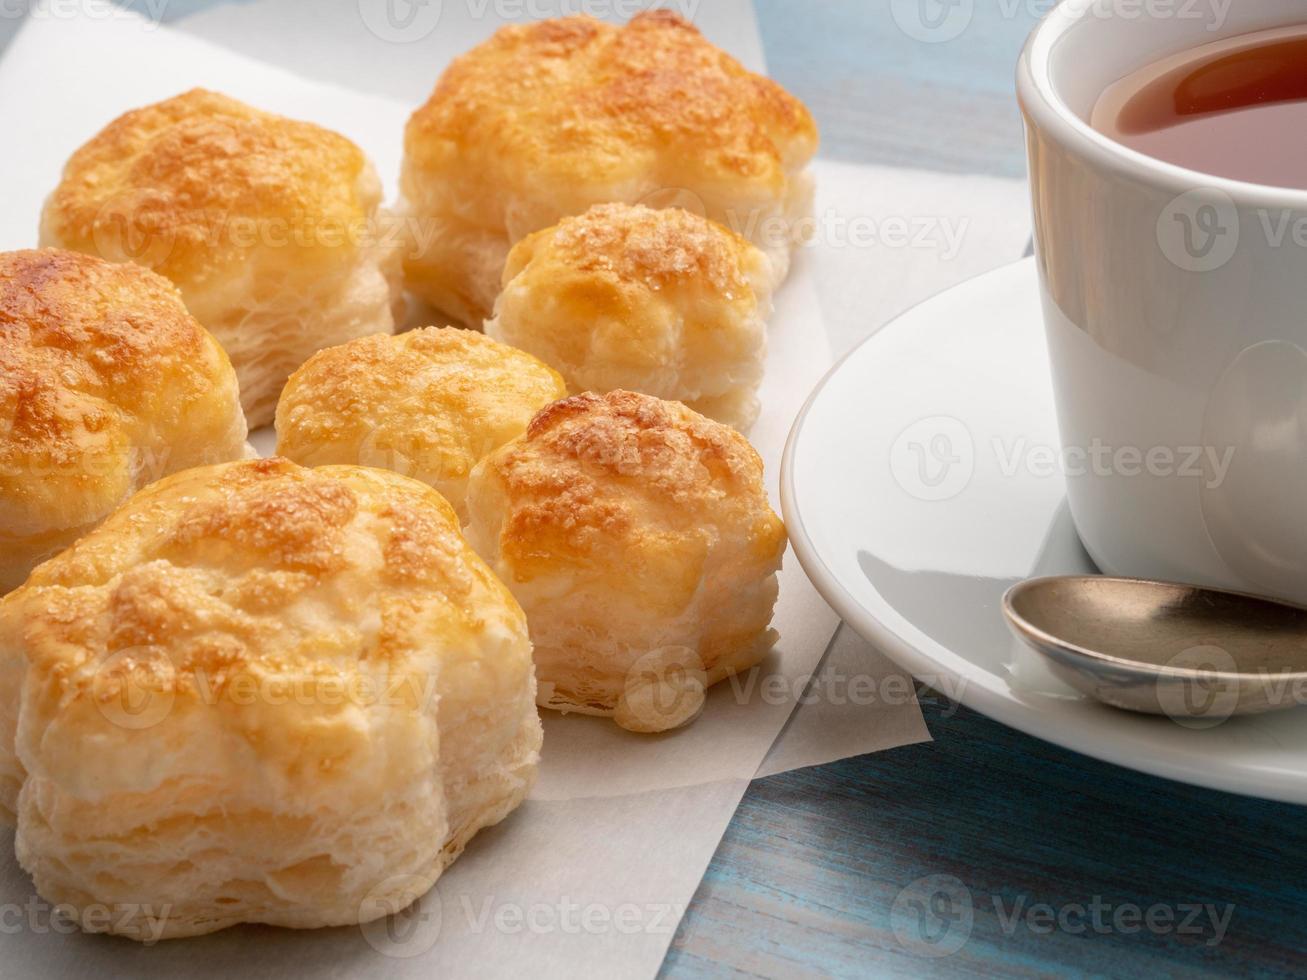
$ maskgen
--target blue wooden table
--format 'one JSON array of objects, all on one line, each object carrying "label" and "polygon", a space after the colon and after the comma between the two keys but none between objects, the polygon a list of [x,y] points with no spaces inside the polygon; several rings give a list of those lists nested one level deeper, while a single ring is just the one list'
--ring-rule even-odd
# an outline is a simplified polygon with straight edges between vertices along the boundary
[{"label": "blue wooden table", "polygon": [[[754,782],[717,853],[663,965],[667,977],[749,974],[769,976],[1287,976],[1307,974],[1307,833],[1301,808],[1206,791],[1124,770],[1048,745],[932,696],[922,706],[935,741]],[[756,0],[770,72],[813,107],[822,129],[824,154],[849,160],[1018,177],[1024,175],[1024,156],[1011,79],[1021,43],[1047,2],[956,0],[950,23],[939,0]],[[945,26],[932,36],[913,37],[935,21]]]}]

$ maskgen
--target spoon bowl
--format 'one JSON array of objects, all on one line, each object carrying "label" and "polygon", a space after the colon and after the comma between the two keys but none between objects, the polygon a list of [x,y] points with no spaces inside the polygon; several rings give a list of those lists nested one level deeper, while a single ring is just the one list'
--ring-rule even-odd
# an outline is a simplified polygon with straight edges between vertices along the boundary
[{"label": "spoon bowl", "polygon": [[1145,580],[1099,576],[1059,576],[1027,580],[1010,588],[1003,599],[1004,616],[1017,636],[1044,656],[1055,674],[1080,692],[1121,709],[1168,716],[1196,727],[1208,727],[1234,715],[1280,710],[1307,704],[1307,608],[1244,593]]}]

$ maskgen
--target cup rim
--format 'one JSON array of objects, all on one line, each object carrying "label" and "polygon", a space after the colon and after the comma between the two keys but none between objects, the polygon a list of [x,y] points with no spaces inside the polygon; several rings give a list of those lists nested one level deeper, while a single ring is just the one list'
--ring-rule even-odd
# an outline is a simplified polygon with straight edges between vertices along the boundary
[{"label": "cup rim", "polygon": [[1075,113],[1057,91],[1051,77],[1051,59],[1055,42],[1076,26],[1090,12],[1088,7],[1078,9],[1075,3],[1060,3],[1031,31],[1017,64],[1017,101],[1029,123],[1054,136],[1077,155],[1117,174],[1164,187],[1178,195],[1196,190],[1221,192],[1243,206],[1307,209],[1307,190],[1254,183],[1207,173],[1164,161],[1130,148],[1093,128]]}]

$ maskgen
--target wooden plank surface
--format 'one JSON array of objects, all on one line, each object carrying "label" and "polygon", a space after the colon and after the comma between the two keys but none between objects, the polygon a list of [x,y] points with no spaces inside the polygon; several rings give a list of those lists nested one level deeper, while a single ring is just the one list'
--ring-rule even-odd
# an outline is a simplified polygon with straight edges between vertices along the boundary
[{"label": "wooden plank surface", "polygon": [[[1307,975],[1307,829],[1302,808],[1203,790],[1121,769],[1050,745],[937,699],[923,705],[935,741],[754,782],[694,899],[663,968],[667,977],[731,975],[938,976],[1286,977]],[[1227,926],[1212,925],[1211,911]]]}]

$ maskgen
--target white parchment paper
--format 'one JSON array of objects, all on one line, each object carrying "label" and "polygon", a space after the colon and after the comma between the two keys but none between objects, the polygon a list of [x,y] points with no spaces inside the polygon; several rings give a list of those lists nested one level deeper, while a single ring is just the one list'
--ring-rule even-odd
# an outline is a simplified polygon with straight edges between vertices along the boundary
[{"label": "white parchment paper", "polygon": [[[376,928],[302,932],[250,927],[147,949],[115,939],[57,932],[5,846],[0,902],[32,906],[18,932],[0,932],[0,962],[6,975],[205,976],[357,975],[373,971],[391,976],[652,975],[741,795],[793,708],[792,699],[768,697],[755,685],[720,685],[696,725],[658,738],[640,738],[589,718],[549,716],[540,782],[532,799],[501,826],[479,836],[415,913]],[[0,167],[6,201],[0,220],[0,249],[34,245],[39,209],[70,152],[122,111],[202,84],[268,109],[317,122],[343,132],[370,153],[392,194],[408,105],[303,78],[109,8],[86,5],[76,17],[68,7],[38,11],[18,34],[0,65],[0,124],[6,136]],[[829,347],[804,259],[777,298],[763,415],[751,436],[764,456],[773,494],[783,441],[804,397],[829,363]],[[818,597],[792,557],[787,557],[775,623],[784,638],[763,671],[795,689],[815,667],[836,627],[836,617]],[[495,24],[478,21],[477,36],[448,38],[451,48],[459,51],[492,31]],[[444,63],[433,58],[428,74],[433,81]]]}]

